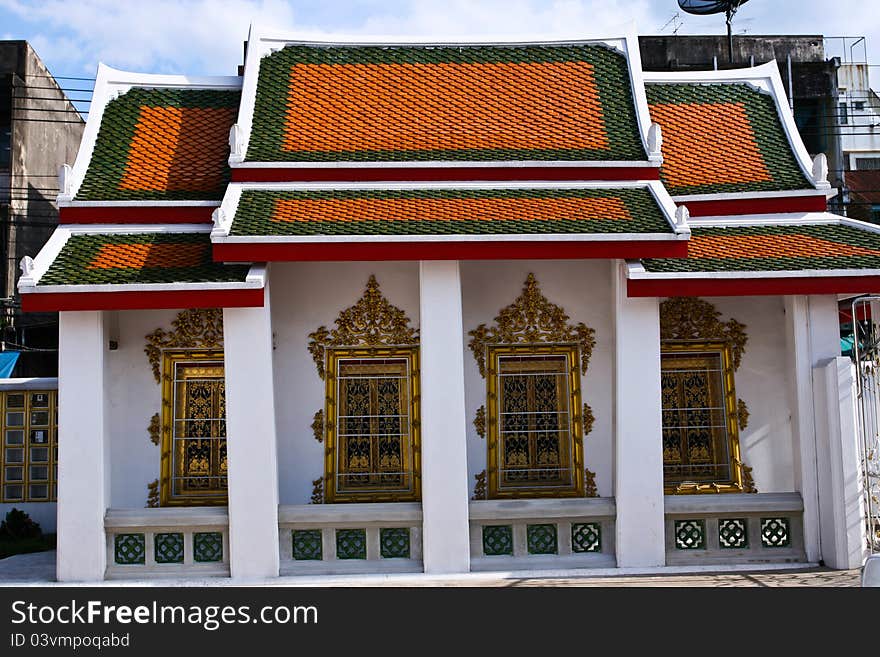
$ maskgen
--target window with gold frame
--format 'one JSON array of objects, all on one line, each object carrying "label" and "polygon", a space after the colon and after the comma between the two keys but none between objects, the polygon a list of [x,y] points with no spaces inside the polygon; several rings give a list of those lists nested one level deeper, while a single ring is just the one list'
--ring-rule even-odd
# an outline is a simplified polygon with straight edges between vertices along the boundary
[{"label": "window with gold frame", "polygon": [[577,345],[507,345],[489,346],[487,355],[488,415],[488,498],[521,497],[559,497],[584,495],[583,449],[583,425],[578,411],[581,407],[579,352]]},{"label": "window with gold frame", "polygon": [[0,502],[48,502],[57,500],[57,390],[19,390],[0,392],[0,404],[2,411],[0,422],[0,435],[2,439],[2,450],[0,454]]},{"label": "window with gold frame", "polygon": [[419,386],[418,347],[332,349],[327,351],[326,392],[326,481],[325,502],[415,501],[420,499]]},{"label": "window with gold frame", "polygon": [[664,486],[667,493],[696,492],[742,492],[744,488],[739,442],[738,411],[731,348],[727,342],[686,342],[662,341],[661,348],[662,426]]},{"label": "window with gold frame", "polygon": [[162,457],[160,497],[162,506],[227,504],[227,458],[224,355],[220,351],[187,351],[167,351],[162,354]]}]

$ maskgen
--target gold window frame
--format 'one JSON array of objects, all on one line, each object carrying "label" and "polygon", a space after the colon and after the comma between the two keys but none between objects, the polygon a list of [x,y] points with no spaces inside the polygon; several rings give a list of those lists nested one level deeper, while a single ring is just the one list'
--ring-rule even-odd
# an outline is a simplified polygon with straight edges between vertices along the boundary
[{"label": "gold window frame", "polygon": [[[578,345],[543,344],[539,345],[490,345],[487,349],[487,425],[487,483],[489,499],[584,497],[583,419],[581,415],[580,357]],[[499,405],[501,400],[498,380],[500,358],[511,355],[534,356],[565,356],[567,363],[569,391],[569,431],[572,477],[573,484],[569,487],[537,486],[532,482],[522,486],[501,488],[499,478],[500,439]]]},{"label": "gold window frame", "polygon": [[724,386],[724,398],[722,402],[727,432],[728,452],[730,479],[710,482],[699,482],[689,481],[684,478],[668,482],[664,472],[664,494],[736,493],[748,492],[739,442],[739,415],[734,376],[734,359],[730,344],[726,342],[679,341],[661,341],[661,373],[663,354],[705,354],[709,353],[721,355],[722,379]]},{"label": "gold window frame", "polygon": [[[328,503],[351,502],[388,502],[419,501],[421,497],[420,409],[419,352],[418,346],[406,347],[330,349],[326,351],[325,400],[326,435],[325,450],[325,482],[324,501]],[[409,376],[408,385],[410,424],[409,446],[406,466],[411,472],[411,486],[409,490],[391,491],[378,489],[350,491],[338,490],[336,477],[339,472],[338,455],[339,438],[337,428],[337,411],[340,403],[337,379],[340,362],[347,360],[380,360],[384,359],[405,359],[408,363]]]},{"label": "gold window frame", "polygon": [[175,421],[174,394],[174,369],[177,364],[219,362],[225,368],[224,352],[208,350],[183,350],[179,351],[163,351],[161,362],[161,386],[162,396],[161,431],[160,506],[191,506],[195,505],[212,506],[222,506],[228,504],[228,496],[226,490],[221,494],[215,489],[203,493],[191,492],[179,495],[173,493],[173,429]]}]

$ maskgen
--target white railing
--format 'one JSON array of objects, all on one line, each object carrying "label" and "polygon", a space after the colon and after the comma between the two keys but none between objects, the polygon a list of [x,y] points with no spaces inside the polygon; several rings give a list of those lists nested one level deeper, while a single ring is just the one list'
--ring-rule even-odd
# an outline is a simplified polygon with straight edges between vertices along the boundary
[{"label": "white railing", "polygon": [[562,569],[606,567],[615,567],[614,526],[616,510],[614,498],[578,498],[572,499],[484,500],[470,502],[471,571]]},{"label": "white railing", "polygon": [[280,575],[306,575],[422,572],[422,513],[420,503],[353,503],[285,506],[279,506]]},{"label": "white railing", "polygon": [[228,576],[230,572],[229,563],[228,514],[226,507],[182,507],[178,508],[110,509],[105,514],[105,531],[107,542],[107,563],[106,578],[113,579]]},{"label": "white railing", "polygon": [[799,493],[735,494],[719,493],[699,495],[671,495],[665,497],[665,524],[667,565],[780,563],[806,561],[803,534],[803,502]]}]

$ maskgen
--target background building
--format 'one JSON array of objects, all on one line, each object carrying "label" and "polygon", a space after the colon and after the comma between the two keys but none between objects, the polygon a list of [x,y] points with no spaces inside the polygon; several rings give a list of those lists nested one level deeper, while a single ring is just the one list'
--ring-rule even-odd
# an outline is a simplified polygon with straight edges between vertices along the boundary
[{"label": "background building", "polygon": [[16,377],[53,376],[57,375],[57,313],[22,314],[15,284],[19,275],[18,263],[23,256],[35,253],[45,243],[58,221],[56,203],[58,166],[74,159],[84,128],[84,121],[59,84],[46,68],[30,44],[25,41],[0,41],[0,263],[0,297],[3,301],[0,316],[2,351],[21,352],[12,374]]}]

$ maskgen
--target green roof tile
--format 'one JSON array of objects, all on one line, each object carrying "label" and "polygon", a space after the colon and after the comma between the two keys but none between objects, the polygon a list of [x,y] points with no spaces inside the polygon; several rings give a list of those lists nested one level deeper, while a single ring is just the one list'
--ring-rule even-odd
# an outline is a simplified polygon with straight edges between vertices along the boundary
[{"label": "green roof tile", "polygon": [[845,225],[823,224],[819,225],[778,225],[735,227],[693,227],[688,257],[679,259],[645,259],[643,264],[647,272],[714,273],[718,272],[763,271],[833,270],[842,269],[880,269],[880,233]]},{"label": "green roof tile", "polygon": [[239,90],[170,89],[166,88],[134,88],[109,102],[105,108],[92,156],[82,183],[76,195],[76,200],[221,200],[229,179],[228,155],[228,132],[235,120],[240,99]]},{"label": "green roof tile", "polygon": [[249,270],[249,265],[228,265],[212,262],[210,233],[144,233],[140,234],[106,234],[72,235],[39,281],[38,286],[58,285],[139,284],[212,282],[244,282]]},{"label": "green roof tile", "polygon": [[679,83],[650,83],[645,86],[653,120],[662,126],[664,163],[661,169],[661,177],[671,194],[677,195],[794,190],[812,188],[796,159],[781,122],[773,97],[746,83],[683,84]]},{"label": "green roof tile", "polygon": [[230,236],[419,235],[569,234],[610,233],[673,233],[672,229],[653,196],[647,189],[465,189],[283,191],[244,190],[230,229]]},{"label": "green roof tile", "polygon": [[562,160],[647,160],[640,136],[626,58],[621,53],[602,45],[545,46],[288,46],[261,59],[251,136],[245,160],[266,162],[285,161]]}]

